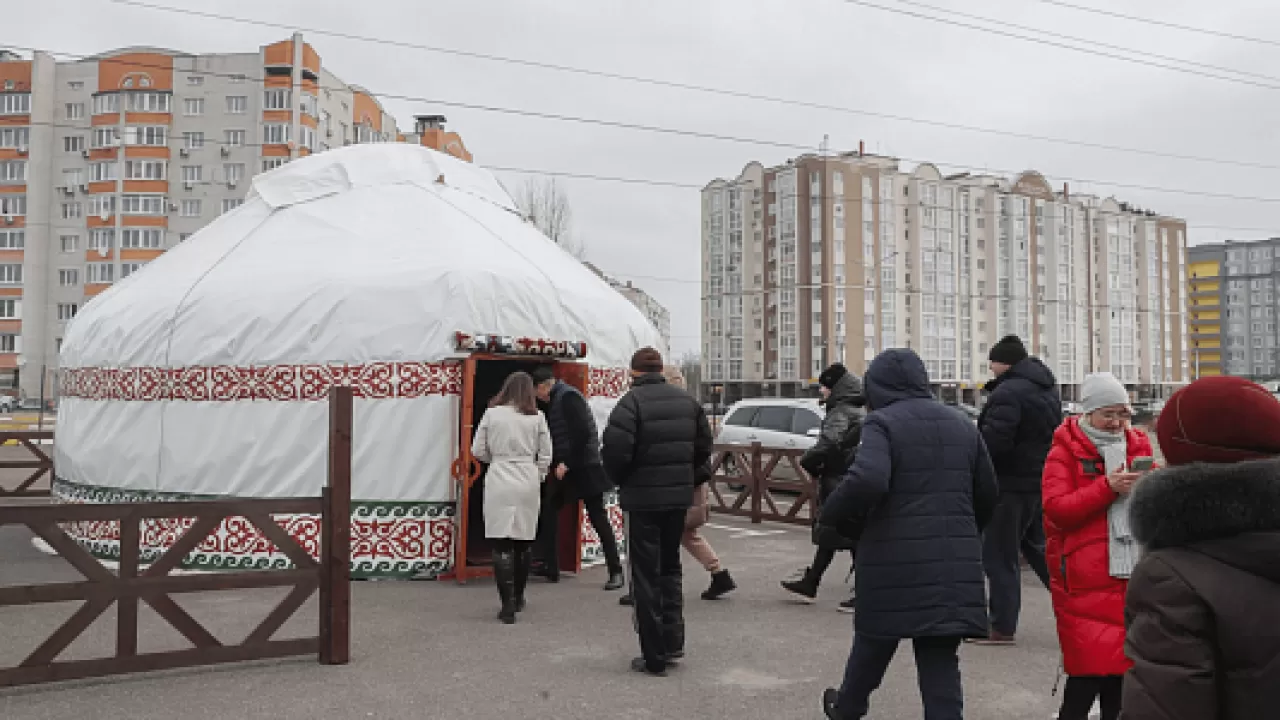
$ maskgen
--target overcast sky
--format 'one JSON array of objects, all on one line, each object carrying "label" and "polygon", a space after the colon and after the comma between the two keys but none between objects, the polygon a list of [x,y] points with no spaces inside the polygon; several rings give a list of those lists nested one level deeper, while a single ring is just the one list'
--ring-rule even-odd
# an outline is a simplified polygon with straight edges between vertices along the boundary
[{"label": "overcast sky", "polygon": [[[385,0],[375,3],[279,0],[151,0],[211,12],[397,40],[750,92],[905,116],[1144,149],[1280,165],[1280,45],[1255,44],[1092,15],[1031,0],[920,0],[930,4],[1056,32],[1276,78],[1247,78],[1276,88],[1255,87],[1045,46],[833,0],[656,0],[626,3],[583,0]],[[1016,139],[583,76],[313,34],[307,37],[337,76],[377,93],[429,98],[438,103],[390,100],[385,104],[406,130],[414,114],[443,113],[481,164],[557,172],[607,175],[701,185],[716,177],[734,177],[750,159],[779,164],[797,152],[776,147],[665,135],[452,107],[444,101],[644,124],[818,147],[825,133],[833,150],[854,149],[861,138],[869,151],[936,161],[943,171],[1039,169],[1057,186],[1064,177],[1280,199],[1280,170],[1253,169]],[[679,352],[698,348],[699,190],[564,179],[588,257],[607,271],[647,289],[673,312],[673,348]],[[126,45],[150,45],[197,53],[246,51],[288,36],[284,30],[203,19],[91,0],[14,1],[6,4],[0,42],[61,52],[94,53]],[[1191,243],[1280,235],[1280,203],[1230,200],[1072,183],[1072,191],[1115,196],[1189,221]],[[1280,41],[1280,4],[1270,0],[1072,0],[1144,17]],[[893,0],[871,0],[887,7],[937,15]],[[1255,232],[1203,229],[1205,225],[1259,229]]]}]

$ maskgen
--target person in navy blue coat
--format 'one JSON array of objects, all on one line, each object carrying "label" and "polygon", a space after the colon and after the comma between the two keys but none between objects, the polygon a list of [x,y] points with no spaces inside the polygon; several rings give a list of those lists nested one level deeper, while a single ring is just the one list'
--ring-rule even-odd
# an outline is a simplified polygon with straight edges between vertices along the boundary
[{"label": "person in navy blue coat", "polygon": [[995,473],[982,438],[971,420],[938,402],[930,392],[928,375],[919,355],[908,349],[889,349],[877,356],[863,378],[870,414],[866,417],[856,458],[842,482],[823,507],[819,523],[837,528],[852,521],[861,521],[855,576],[855,634],[841,689],[824,692],[823,704],[827,717],[840,720],[862,718],[868,711],[870,694],[878,687],[901,640],[912,639],[925,715],[930,720],[961,720],[964,705],[957,649],[964,638],[985,638],[989,631],[980,534],[993,512],[999,496]]}]

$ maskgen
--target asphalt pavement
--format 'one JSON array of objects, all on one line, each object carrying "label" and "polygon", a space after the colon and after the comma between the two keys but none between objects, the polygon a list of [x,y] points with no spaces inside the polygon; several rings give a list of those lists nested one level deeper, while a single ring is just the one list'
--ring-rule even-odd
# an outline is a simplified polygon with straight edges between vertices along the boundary
[{"label": "asphalt pavement", "polygon": [[[807,529],[714,516],[706,533],[741,587],[727,599],[709,603],[698,598],[708,578],[701,569],[686,561],[688,657],[664,679],[629,672],[629,662],[638,652],[629,610],[616,604],[619,593],[603,593],[604,570],[596,567],[554,585],[532,579],[528,607],[514,627],[496,621],[497,599],[492,582],[356,582],[353,589],[352,664],[327,668],[305,658],[138,675],[0,691],[0,718],[7,720],[64,720],[100,717],[161,720],[422,718],[608,720],[655,718],[732,718],[738,720],[821,718],[820,692],[839,681],[852,634],[851,617],[835,610],[848,591],[845,560],[836,559],[816,605],[791,603],[777,583],[804,565],[811,554]],[[988,720],[1051,718],[1058,655],[1048,594],[1026,574],[1023,622],[1017,647],[963,647],[967,717]],[[285,591],[263,590],[179,596],[177,601],[227,643],[241,639]],[[75,604],[0,608],[0,665],[16,664],[74,610]],[[25,529],[0,528],[0,585],[77,579],[73,569],[32,549]],[[871,717],[886,720],[922,717],[909,645],[904,644],[874,702]],[[114,612],[108,611],[62,658],[93,657],[113,648]],[[182,638],[144,607],[141,651],[185,648]],[[315,599],[276,636],[295,637],[314,632]]]}]

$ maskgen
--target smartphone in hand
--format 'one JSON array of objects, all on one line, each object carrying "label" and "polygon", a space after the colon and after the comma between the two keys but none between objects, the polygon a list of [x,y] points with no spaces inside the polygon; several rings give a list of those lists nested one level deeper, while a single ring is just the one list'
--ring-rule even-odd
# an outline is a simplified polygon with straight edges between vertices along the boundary
[{"label": "smartphone in hand", "polygon": [[1151,457],[1138,457],[1133,460],[1130,465],[1130,472],[1139,473],[1149,472],[1154,467],[1154,459]]}]

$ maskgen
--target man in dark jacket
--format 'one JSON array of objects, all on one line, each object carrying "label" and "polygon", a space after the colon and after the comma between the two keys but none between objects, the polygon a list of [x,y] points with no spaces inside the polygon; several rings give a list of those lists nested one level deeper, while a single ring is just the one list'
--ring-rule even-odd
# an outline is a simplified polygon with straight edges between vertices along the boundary
[{"label": "man in dark jacket", "polygon": [[694,487],[708,481],[713,438],[703,407],[685,391],[668,384],[663,375],[663,359],[654,348],[642,348],[631,358],[632,388],[613,409],[604,433],[602,455],[608,475],[619,488],[621,506],[627,516],[632,598],[642,654],[632,662],[632,670],[664,676],[668,662],[683,656],[684,636],[680,550],[686,513],[693,501]]},{"label": "man in dark jacket", "polygon": [[901,639],[912,639],[926,718],[961,718],[964,704],[957,653],[962,638],[985,637],[988,631],[980,533],[993,512],[998,495],[994,471],[980,435],[968,419],[939,403],[930,393],[928,376],[920,357],[909,349],[890,349],[877,356],[863,378],[869,409],[854,463],[821,512],[820,523],[833,526],[865,517],[857,552],[855,634],[841,689],[828,689],[822,700],[827,717],[839,720],[862,718],[868,711],[870,694],[879,686]]},{"label": "man in dark jacket", "polygon": [[542,367],[532,372],[538,398],[543,405],[553,442],[552,476],[544,485],[536,545],[541,562],[538,573],[554,583],[559,580],[558,549],[558,530],[560,511],[565,504],[583,500],[590,521],[601,543],[609,574],[604,590],[616,590],[624,585],[623,573],[615,536],[604,506],[604,493],[612,488],[604,469],[600,454],[599,437],[594,419],[586,400],[578,389],[557,380],[549,367]]},{"label": "man in dark jacket", "polygon": [[[799,462],[806,472],[817,481],[819,509],[844,477],[860,438],[863,413],[861,409],[865,404],[861,380],[839,363],[834,363],[820,374],[819,381],[826,409],[817,442],[804,453]],[[815,600],[823,575],[834,558],[836,552],[842,550],[854,551],[854,539],[843,536],[838,529],[820,525],[814,517],[812,540],[817,547],[812,564],[800,578],[781,582],[784,589],[807,601]],[[851,597],[839,605],[840,611],[853,612],[853,601]]]},{"label": "man in dark jacket", "polygon": [[1280,699],[1280,583],[1280,469],[1280,404],[1266,389],[1237,377],[1207,377],[1196,381],[1171,396],[1156,425],[1160,448],[1171,467],[1137,481],[1130,502],[1130,530],[1146,552],[1132,573],[1126,597],[1126,654],[1135,663],[1123,680],[1122,716],[1127,720],[1240,720],[1277,717]]},{"label": "man in dark jacket", "polygon": [[1054,433],[1063,420],[1062,405],[1054,375],[1042,361],[1029,355],[1018,336],[1008,335],[993,346],[989,355],[991,371],[996,377],[985,386],[989,396],[977,420],[998,478],[1001,498],[991,523],[984,533],[984,566],[990,589],[991,635],[978,643],[1005,645],[1014,643],[1021,603],[1020,553],[1047,589],[1050,580],[1045,559],[1045,538],[1041,497],[1041,478]]}]

